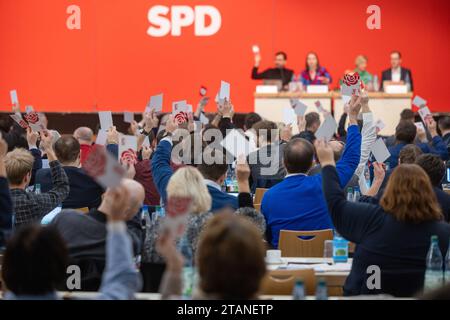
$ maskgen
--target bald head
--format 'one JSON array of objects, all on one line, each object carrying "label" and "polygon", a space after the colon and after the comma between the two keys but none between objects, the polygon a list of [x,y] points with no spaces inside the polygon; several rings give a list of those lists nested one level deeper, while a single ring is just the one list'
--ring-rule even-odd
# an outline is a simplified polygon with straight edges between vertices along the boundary
[{"label": "bald head", "polygon": [[314,148],[312,144],[308,141],[304,139],[300,138],[296,138],[289,141],[284,150],[284,162],[286,169],[289,174],[304,173],[306,174],[312,166],[314,154]]},{"label": "bald head", "polygon": [[79,142],[81,144],[88,144],[88,145],[92,144],[93,136],[93,132],[90,128],[86,127],[81,127],[76,129],[73,135]]},{"label": "bald head", "polygon": [[145,191],[142,185],[136,181],[131,179],[123,179],[120,185],[126,188],[130,196],[128,200],[129,201],[128,206],[127,213],[127,220],[131,219],[137,214],[139,210],[142,206],[145,198]]}]

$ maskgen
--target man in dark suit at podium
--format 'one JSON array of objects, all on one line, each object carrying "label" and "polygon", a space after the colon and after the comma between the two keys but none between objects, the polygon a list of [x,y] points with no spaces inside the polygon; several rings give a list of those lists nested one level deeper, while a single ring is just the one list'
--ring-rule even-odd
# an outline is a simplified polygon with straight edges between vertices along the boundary
[{"label": "man in dark suit at podium", "polygon": [[285,68],[287,61],[287,54],[283,52],[276,53],[275,58],[275,68],[270,68],[260,73],[258,70],[261,60],[261,56],[259,52],[255,54],[255,62],[254,67],[252,70],[252,79],[257,80],[261,79],[266,80],[281,80],[282,82],[283,89],[287,89],[289,84],[292,80],[294,75],[294,71],[290,69]]},{"label": "man in dark suit at podium", "polygon": [[393,51],[390,56],[391,62],[391,68],[386,70],[382,72],[381,89],[383,90],[384,81],[397,82],[403,81],[407,85],[409,85],[409,91],[414,91],[413,84],[412,74],[410,70],[402,67],[401,65],[402,61],[402,57],[400,51]]}]

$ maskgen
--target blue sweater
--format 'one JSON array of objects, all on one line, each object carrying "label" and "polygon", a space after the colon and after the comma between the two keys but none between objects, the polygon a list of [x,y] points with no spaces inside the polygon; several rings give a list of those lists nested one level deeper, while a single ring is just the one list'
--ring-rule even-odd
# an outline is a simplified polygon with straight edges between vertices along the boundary
[{"label": "blue sweater", "polygon": [[[261,208],[267,224],[267,235],[268,239],[274,248],[278,248],[278,243],[280,230],[289,230],[302,231],[332,229],[333,227],[325,201],[322,189],[322,175],[318,174],[313,176],[299,175],[291,176],[286,178],[280,183],[268,190],[264,195]],[[360,161],[361,139],[361,135],[357,125],[352,125],[348,129],[347,143],[341,159],[337,164],[337,168],[341,186],[345,186],[353,175]]]},{"label": "blue sweater", "polygon": [[[171,158],[172,144],[166,140],[162,140],[158,145],[153,155],[152,161],[151,163],[154,182],[163,202],[166,203],[167,199],[167,186],[173,173],[173,170],[170,164]],[[235,197],[208,185],[208,190],[212,198],[212,204],[211,211],[214,211],[229,207],[236,209],[238,208],[238,199]]]},{"label": "blue sweater", "polygon": [[[449,160],[449,155],[448,151],[447,146],[443,140],[440,136],[435,136],[432,140],[431,145],[424,143],[420,143],[416,144],[422,151],[424,153],[429,153],[438,155],[444,160]],[[399,143],[389,148],[391,156],[388,160],[391,169],[395,168],[398,164],[400,151],[408,144],[404,143]]]}]

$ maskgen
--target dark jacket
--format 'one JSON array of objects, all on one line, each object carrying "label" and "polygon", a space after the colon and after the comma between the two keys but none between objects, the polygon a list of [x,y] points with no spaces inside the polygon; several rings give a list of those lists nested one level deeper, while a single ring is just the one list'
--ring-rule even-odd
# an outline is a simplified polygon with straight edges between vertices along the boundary
[{"label": "dark jacket", "polygon": [[[346,239],[356,244],[356,248],[353,259],[352,268],[344,286],[344,295],[379,294],[383,293],[398,296],[413,296],[423,288],[426,265],[426,258],[430,243],[431,236],[438,235],[441,252],[445,255],[448,246],[450,234],[450,225],[442,221],[430,221],[418,224],[403,222],[396,220],[393,215],[385,212],[381,206],[367,203],[347,201],[339,182],[339,178],[335,167],[327,166],[322,169],[324,194],[334,226],[339,233]],[[380,268],[381,289],[370,290],[367,285],[367,280],[373,273],[367,271],[370,266],[376,266]]]},{"label": "dark jacket", "polygon": [[[407,81],[408,76],[409,78],[409,80],[411,91],[414,91],[413,81],[412,76],[412,74],[410,70],[402,67],[401,70],[401,80],[405,82],[406,83]],[[381,86],[381,90],[385,89],[383,87],[384,80],[385,81],[392,81],[392,71],[391,69],[387,69],[382,72]]]},{"label": "dark jacket", "polygon": [[[81,281],[81,289],[87,291],[97,291],[101,282],[101,277],[105,266],[106,256],[106,245],[107,233],[106,226],[107,218],[105,214],[95,209],[94,209],[85,214],[72,210],[63,210],[53,219],[50,225],[57,228],[67,245],[69,251],[70,263],[76,265],[80,266],[82,278]],[[138,255],[142,252],[143,238],[144,235],[139,213],[133,219],[127,222],[128,233],[132,240],[134,255]]]},{"label": "dark jacket", "polygon": [[[83,169],[75,167],[63,167],[64,170],[69,180],[70,191],[68,197],[63,201],[62,205],[63,209],[77,209],[86,207],[91,208],[96,208],[100,205],[103,192],[104,194],[104,189],[90,177],[85,172]],[[36,183],[41,185],[41,192],[47,192],[53,188],[50,169],[42,169],[37,171],[36,178]]]}]

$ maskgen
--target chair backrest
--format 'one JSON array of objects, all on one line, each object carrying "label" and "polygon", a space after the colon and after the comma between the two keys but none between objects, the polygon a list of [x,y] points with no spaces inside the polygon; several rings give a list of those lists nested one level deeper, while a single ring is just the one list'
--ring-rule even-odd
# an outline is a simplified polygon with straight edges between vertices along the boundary
[{"label": "chair backrest", "polygon": [[264,295],[291,295],[293,291],[294,286],[297,279],[302,279],[304,283],[305,287],[305,295],[315,295],[316,281],[315,273],[313,269],[305,269],[303,270],[274,270],[268,271],[262,282],[261,289],[261,293]]},{"label": "chair backrest", "polygon": [[254,209],[258,211],[261,211],[261,204],[254,204]]},{"label": "chair backrest", "polygon": [[82,208],[78,208],[74,210],[79,211],[80,211],[85,214],[89,213],[89,209],[88,207],[84,207]]},{"label": "chair backrest", "polygon": [[309,231],[295,231],[281,230],[279,238],[279,249],[281,252],[283,257],[323,257],[324,253],[324,241],[333,239],[333,232],[330,228],[325,230]]},{"label": "chair backrest", "polygon": [[269,190],[267,189],[261,188],[257,188],[255,191],[254,204],[261,204],[264,194]]}]

